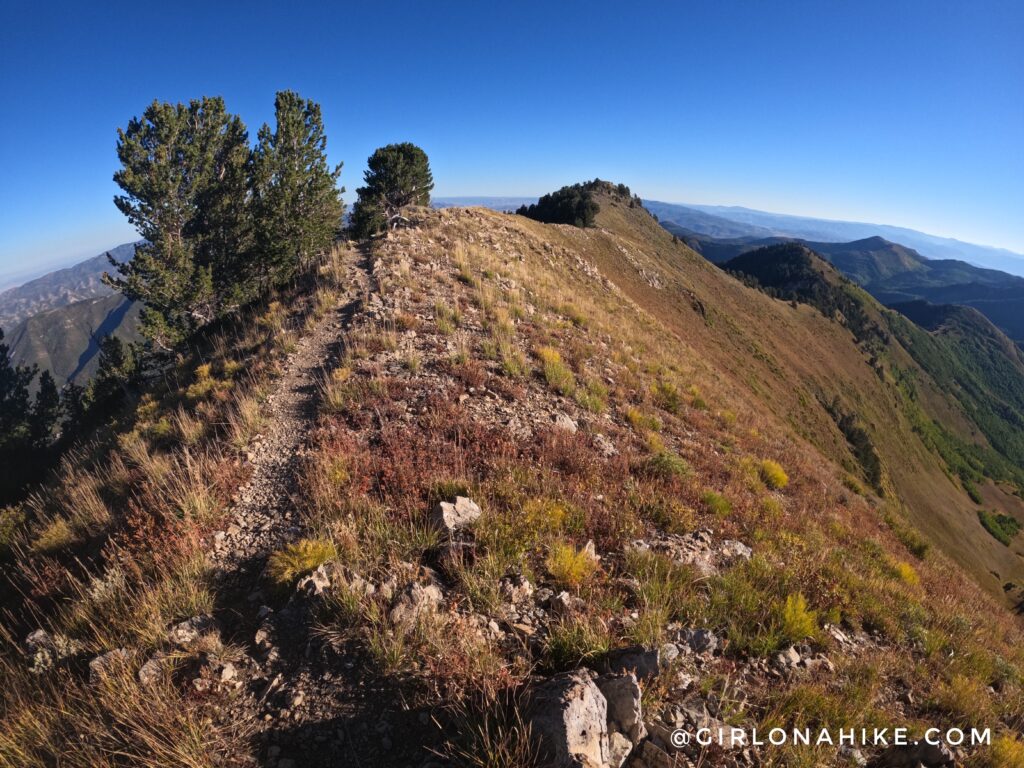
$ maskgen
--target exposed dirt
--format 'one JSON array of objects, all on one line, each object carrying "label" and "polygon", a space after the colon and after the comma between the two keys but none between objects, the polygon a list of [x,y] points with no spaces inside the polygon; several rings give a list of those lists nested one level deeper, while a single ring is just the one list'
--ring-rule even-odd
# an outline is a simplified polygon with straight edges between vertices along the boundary
[{"label": "exposed dirt", "polygon": [[[265,430],[248,449],[251,477],[236,495],[226,530],[215,532],[210,553],[217,584],[216,618],[222,638],[245,651],[231,664],[235,691],[226,716],[257,721],[256,764],[273,768],[346,764],[429,766],[434,762],[423,748],[440,734],[430,713],[403,707],[399,692],[372,685],[363,676],[364,664],[353,654],[341,653],[312,634],[306,603],[297,598],[275,613],[264,604],[279,602],[279,595],[266,595],[262,576],[269,554],[304,534],[297,474],[306,442],[317,421],[321,378],[344,354],[345,336],[365,307],[377,301],[367,253],[352,252],[344,282],[346,287],[337,307],[301,336],[265,404]],[[396,730],[408,737],[411,728],[421,732],[414,740],[395,735]]]}]

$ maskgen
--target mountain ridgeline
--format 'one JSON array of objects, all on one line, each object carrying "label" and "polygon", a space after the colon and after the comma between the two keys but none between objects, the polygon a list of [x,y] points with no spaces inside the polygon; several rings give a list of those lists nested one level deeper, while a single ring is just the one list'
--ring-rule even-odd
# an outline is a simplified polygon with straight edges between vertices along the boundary
[{"label": "mountain ridgeline", "polygon": [[912,249],[877,236],[845,243],[798,240],[785,237],[754,237],[720,238],[696,233],[669,222],[663,222],[664,227],[714,263],[723,264],[740,255],[780,243],[791,242],[802,243],[827,260],[846,276],[864,288],[883,304],[890,306],[921,300],[936,304],[956,304],[975,308],[1017,343],[1024,341],[1024,278],[996,270],[979,268],[961,260],[925,258]]},{"label": "mountain ridgeline", "polygon": [[[1024,753],[1024,633],[1012,611],[1024,598],[1020,444],[1022,358],[1007,337],[974,309],[913,303],[904,315],[888,309],[805,244],[787,242],[735,255],[720,268],[662,227],[626,187],[597,180],[565,189],[519,215],[476,208],[422,206],[425,173],[408,173],[403,145],[389,145],[360,192],[360,235],[303,258],[300,227],[264,259],[292,276],[236,308],[225,261],[212,270],[207,293],[178,293],[187,310],[217,314],[161,355],[150,323],[137,360],[118,343],[104,343],[96,390],[119,396],[97,433],[64,456],[58,472],[0,515],[1,600],[9,618],[0,637],[0,761],[13,766],[258,765],[416,765],[636,768],[658,765],[951,765],[992,768]],[[869,746],[858,756],[827,743],[734,749],[671,744],[672,729],[726,728],[744,728],[933,727],[989,727],[994,744],[926,754],[915,745]],[[18,428],[40,448],[56,389],[49,386]],[[141,258],[181,258],[177,244],[155,236]],[[185,249],[192,273],[204,270],[201,228]],[[171,322],[182,307],[165,307],[141,285],[139,300]]]},{"label": "mountain ridgeline", "polygon": [[644,204],[664,223],[688,231],[718,238],[755,238],[778,237],[811,241],[840,243],[880,237],[915,250],[926,258],[936,260],[955,260],[1024,277],[1024,256],[1009,250],[973,244],[950,238],[940,237],[904,227],[868,223],[830,220],[771,213],[733,206],[683,205],[646,200]]}]

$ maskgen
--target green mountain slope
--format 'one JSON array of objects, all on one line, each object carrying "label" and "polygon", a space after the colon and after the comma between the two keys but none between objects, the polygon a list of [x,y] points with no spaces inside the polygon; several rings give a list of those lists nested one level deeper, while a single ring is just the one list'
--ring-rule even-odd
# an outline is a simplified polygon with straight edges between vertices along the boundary
[{"label": "green mountain slope", "polygon": [[699,235],[669,223],[665,227],[711,261],[722,264],[744,253],[782,242],[801,242],[828,260],[845,275],[864,287],[878,300],[889,306],[916,300],[924,300],[937,304],[955,304],[974,307],[1015,341],[1024,340],[1024,279],[996,270],[979,268],[962,261],[945,259],[927,259],[914,250],[880,237],[873,237],[848,243],[814,242],[779,237],[767,238],[744,237],[724,239]]},{"label": "green mountain slope", "polygon": [[[1017,346],[979,312],[968,307],[937,307],[921,301],[899,306],[914,322],[898,312],[887,311],[807,246],[799,243],[789,243],[753,250],[724,263],[722,268],[740,275],[778,298],[811,304],[828,317],[840,319],[853,333],[882,375],[892,376],[899,390],[901,407],[910,417],[915,431],[942,457],[949,471],[959,476],[969,491],[986,477],[1008,482],[1024,490],[1024,358]],[[967,427],[944,418],[921,397],[919,386],[926,375],[929,385],[966,420]],[[916,365],[908,366],[901,360],[904,351]]]},{"label": "green mountain slope", "polygon": [[49,370],[59,385],[72,381],[83,383],[94,374],[98,363],[99,343],[104,336],[113,335],[127,341],[140,341],[138,326],[139,307],[118,294],[111,294],[98,298],[88,299],[32,315],[14,327],[8,337],[12,360],[19,365],[37,365],[42,370]]}]

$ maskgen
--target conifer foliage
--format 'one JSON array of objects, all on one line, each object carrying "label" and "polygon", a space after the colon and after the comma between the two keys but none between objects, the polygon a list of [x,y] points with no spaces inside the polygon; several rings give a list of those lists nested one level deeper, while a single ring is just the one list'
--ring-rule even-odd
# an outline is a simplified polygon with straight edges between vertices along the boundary
[{"label": "conifer foliage", "polygon": [[315,257],[328,249],[342,226],[343,207],[337,185],[342,166],[330,168],[326,156],[326,137],[319,105],[291,91],[279,92],[275,100],[276,127],[273,133],[266,124],[259,131],[259,140],[253,156],[252,195],[256,225],[260,287],[286,281]]},{"label": "conifer foliage", "polygon": [[239,253],[246,247],[245,170],[248,159],[248,134],[240,119],[227,113],[222,98],[202,98],[185,105],[153,102],[140,117],[131,119],[126,130],[120,130],[117,151],[122,167],[113,177],[124,193],[115,197],[115,203],[146,241],[138,246],[132,259],[122,265],[112,261],[119,275],[106,281],[129,298],[142,302],[142,331],[156,346],[167,351],[216,317],[226,295],[232,291]]},{"label": "conifer foliage", "polygon": [[[534,204],[521,206],[515,213],[545,223],[570,224],[582,228],[594,226],[596,214],[599,210],[599,205],[593,197],[593,190],[603,185],[608,186],[606,182],[596,181],[564,187],[552,193],[544,195]],[[629,188],[625,188],[627,197]]]},{"label": "conifer foliage", "polygon": [[53,433],[61,414],[60,396],[52,376],[46,370],[40,376],[35,397],[31,396],[30,387],[37,374],[37,368],[12,365],[2,329],[0,329],[0,505],[4,504],[24,485],[41,477]]},{"label": "conifer foliage", "polygon": [[154,103],[119,132],[117,150],[122,166],[113,177],[123,191],[114,201],[144,239],[129,262],[115,265],[117,276],[107,276],[107,283],[142,305],[142,331],[155,350],[170,351],[204,326],[293,277],[297,270],[328,249],[340,227],[343,210],[337,182],[341,167],[330,169],[326,159],[326,139],[319,106],[288,91],[276,94],[276,128],[261,127],[257,148],[251,151],[246,127],[239,117],[228,112],[221,97],[206,97],[184,104]]},{"label": "conifer foliage", "polygon": [[427,155],[421,148],[411,143],[406,142],[378,148],[368,160],[368,169],[364,174],[365,186],[357,190],[358,198],[353,208],[351,227],[356,238],[366,238],[392,228],[403,220],[402,209],[411,205],[429,205],[431,192],[434,185]]}]

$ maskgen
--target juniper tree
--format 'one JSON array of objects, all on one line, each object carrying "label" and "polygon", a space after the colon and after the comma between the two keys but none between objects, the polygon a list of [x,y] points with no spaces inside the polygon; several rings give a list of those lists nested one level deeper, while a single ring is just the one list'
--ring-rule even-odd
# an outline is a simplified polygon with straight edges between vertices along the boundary
[{"label": "juniper tree", "polygon": [[331,168],[326,158],[326,139],[320,106],[290,90],[276,94],[275,105],[276,126],[273,131],[264,123],[258,134],[258,143],[253,153],[251,186],[256,230],[257,268],[263,286],[287,282],[297,271],[330,248],[340,228],[344,209],[340,194],[345,191],[336,187],[342,165]]},{"label": "juniper tree", "polygon": [[407,142],[378,148],[368,160],[368,169],[364,174],[365,186],[357,189],[358,199],[354,206],[351,225],[355,237],[364,238],[393,227],[402,219],[402,209],[410,205],[429,205],[431,192],[434,186],[428,158],[425,152],[416,145]]},{"label": "juniper tree", "polygon": [[248,142],[246,129],[238,117],[227,113],[222,98],[201,98],[186,105],[153,102],[140,117],[131,119],[126,130],[118,130],[117,154],[123,166],[113,177],[124,193],[115,197],[114,202],[144,238],[131,259],[121,265],[111,259],[118,276],[104,276],[107,283],[130,298],[142,302],[141,325],[143,333],[159,348],[168,350],[221,313],[227,296],[234,296],[238,283],[245,283],[243,255],[247,249],[248,216],[245,189]]}]

